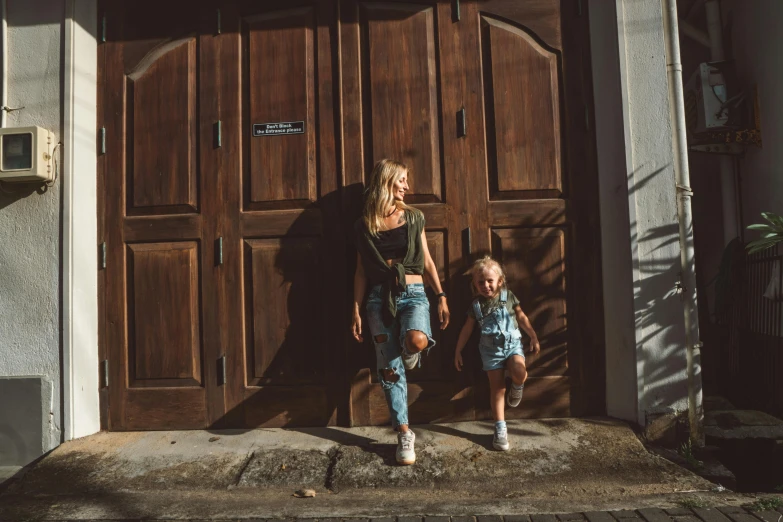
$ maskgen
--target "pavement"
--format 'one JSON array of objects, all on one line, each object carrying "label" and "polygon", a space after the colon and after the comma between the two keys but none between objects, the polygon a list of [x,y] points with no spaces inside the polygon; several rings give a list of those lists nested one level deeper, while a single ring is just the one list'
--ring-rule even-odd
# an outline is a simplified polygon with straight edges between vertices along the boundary
[{"label": "pavement", "polygon": [[[508,422],[511,452],[498,452],[491,449],[492,422],[476,422],[415,426],[417,462],[414,466],[397,466],[394,461],[396,437],[390,429],[377,427],[294,429],[262,429],[247,431],[198,431],[103,433],[66,443],[0,487],[0,520],[134,520],[345,519],[415,522],[411,517],[431,522],[466,522],[458,517],[480,516],[479,522],[516,522],[516,516],[536,515],[530,522],[568,522],[562,517],[593,522],[613,522],[622,513],[651,522],[759,522],[759,517],[743,511],[744,520],[721,514],[710,521],[692,513],[683,515],[665,514],[653,520],[639,512],[621,510],[679,508],[682,504],[740,509],[749,499],[724,489],[655,454],[648,452],[628,424],[605,418],[584,419],[520,420]],[[296,491],[313,489],[315,497],[297,498]],[[610,513],[607,519],[590,513]]]}]

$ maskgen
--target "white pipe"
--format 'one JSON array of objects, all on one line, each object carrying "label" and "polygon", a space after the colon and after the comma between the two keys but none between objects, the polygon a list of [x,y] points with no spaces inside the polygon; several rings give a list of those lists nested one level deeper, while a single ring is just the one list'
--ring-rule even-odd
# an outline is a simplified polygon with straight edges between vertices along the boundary
[{"label": "white pipe", "polygon": [[697,28],[682,18],[679,21],[679,26],[680,32],[705,47],[711,47],[711,42],[707,33]]},{"label": "white pipe", "polygon": [[699,445],[703,445],[703,418],[699,331],[696,296],[695,262],[691,205],[691,195],[687,149],[686,125],[678,26],[678,14],[676,0],[663,0],[664,32],[666,46],[668,85],[673,127],[674,173],[676,183],[680,246],[681,296],[683,307],[686,343],[689,424],[691,441]]},{"label": "white pipe", "polygon": [[8,105],[8,35],[7,12],[7,0],[0,0],[0,44],[2,47],[2,74],[0,98],[0,127],[7,127],[7,113],[6,108]]}]

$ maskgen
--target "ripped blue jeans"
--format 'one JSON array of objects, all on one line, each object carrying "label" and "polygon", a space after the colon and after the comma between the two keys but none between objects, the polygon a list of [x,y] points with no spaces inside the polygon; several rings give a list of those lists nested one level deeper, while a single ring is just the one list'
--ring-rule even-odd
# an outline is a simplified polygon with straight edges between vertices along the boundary
[{"label": "ripped blue jeans", "polygon": [[[407,331],[416,330],[423,332],[428,338],[427,352],[435,343],[431,332],[429,306],[423,283],[408,284],[406,290],[397,299],[397,314],[394,324],[387,327],[382,320],[383,294],[381,285],[373,286],[369,293],[366,306],[369,330],[376,350],[376,362],[378,377],[384,392],[394,428],[408,423],[407,382],[406,373],[401,356]],[[383,370],[392,369],[394,373],[392,378],[386,380]]]}]

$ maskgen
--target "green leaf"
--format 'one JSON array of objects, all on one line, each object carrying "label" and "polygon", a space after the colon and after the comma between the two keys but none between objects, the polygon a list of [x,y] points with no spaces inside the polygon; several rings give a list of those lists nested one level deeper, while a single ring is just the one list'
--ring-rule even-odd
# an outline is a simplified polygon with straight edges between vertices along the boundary
[{"label": "green leaf", "polygon": [[747,229],[752,230],[765,230],[774,231],[775,229],[769,225],[763,224],[755,224],[747,226]]},{"label": "green leaf", "polygon": [[773,213],[767,212],[762,212],[761,214],[767,221],[771,223],[777,227],[783,228],[783,218],[779,215]]}]

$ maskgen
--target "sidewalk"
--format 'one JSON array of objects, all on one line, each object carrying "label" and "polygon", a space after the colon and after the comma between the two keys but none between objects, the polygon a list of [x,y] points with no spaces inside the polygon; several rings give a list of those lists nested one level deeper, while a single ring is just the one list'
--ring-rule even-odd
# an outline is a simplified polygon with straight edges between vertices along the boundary
[{"label": "sidewalk", "polygon": [[[647,451],[627,425],[610,419],[560,419],[509,422],[511,452],[491,451],[491,422],[415,426],[417,464],[403,467],[394,464],[395,434],[387,428],[262,429],[250,431],[201,431],[105,433],[66,443],[14,480],[0,496],[0,520],[191,519],[293,519],[417,517],[570,513],[676,506],[686,498],[702,505],[740,505],[749,499],[729,492],[719,492],[715,485]],[[295,490],[314,489],[314,498],[296,498]],[[593,519],[589,522],[611,522],[612,518]],[[693,522],[697,519],[677,518],[675,522]],[[759,522],[754,517],[733,522]],[[552,517],[531,522],[556,522]],[[704,522],[728,522],[718,517]],[[647,522],[668,522],[669,518],[652,520]]]}]

